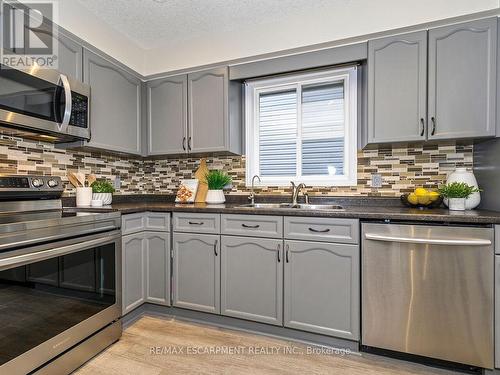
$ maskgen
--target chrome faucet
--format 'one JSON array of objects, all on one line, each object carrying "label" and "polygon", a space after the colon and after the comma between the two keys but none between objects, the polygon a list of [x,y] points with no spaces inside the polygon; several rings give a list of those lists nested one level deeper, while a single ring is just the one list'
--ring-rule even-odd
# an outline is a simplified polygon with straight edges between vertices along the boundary
[{"label": "chrome faucet", "polygon": [[306,186],[304,183],[300,183],[297,187],[293,181],[291,181],[292,191],[292,205],[294,206],[298,204],[298,196],[303,188],[306,188]]},{"label": "chrome faucet", "polygon": [[255,203],[255,196],[254,187],[255,179],[258,179],[260,184],[261,180],[260,177],[258,175],[254,175],[252,178],[251,190],[250,194],[248,198],[251,202],[251,205],[254,205]]}]

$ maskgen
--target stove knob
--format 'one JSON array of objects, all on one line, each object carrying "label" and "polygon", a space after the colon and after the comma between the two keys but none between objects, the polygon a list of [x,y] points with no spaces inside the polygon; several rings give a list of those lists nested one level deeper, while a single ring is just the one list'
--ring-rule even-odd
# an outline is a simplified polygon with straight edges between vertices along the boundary
[{"label": "stove knob", "polygon": [[43,180],[38,178],[36,178],[32,180],[32,185],[36,188],[42,187],[44,184]]},{"label": "stove knob", "polygon": [[58,186],[59,184],[57,180],[51,179],[47,181],[47,183],[50,188],[54,188]]}]

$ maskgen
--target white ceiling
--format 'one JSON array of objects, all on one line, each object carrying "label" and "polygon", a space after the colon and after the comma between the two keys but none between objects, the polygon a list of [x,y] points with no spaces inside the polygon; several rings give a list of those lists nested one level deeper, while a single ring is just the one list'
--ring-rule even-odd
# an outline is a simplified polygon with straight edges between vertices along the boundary
[{"label": "white ceiling", "polygon": [[103,21],[112,26],[142,48],[151,49],[165,44],[174,45],[197,38],[201,37],[208,33],[220,34],[225,32],[229,33],[250,27],[256,28],[260,25],[306,13],[313,8],[315,12],[320,11],[333,3],[346,3],[350,0],[155,0],[78,0],[79,3],[90,11]]}]

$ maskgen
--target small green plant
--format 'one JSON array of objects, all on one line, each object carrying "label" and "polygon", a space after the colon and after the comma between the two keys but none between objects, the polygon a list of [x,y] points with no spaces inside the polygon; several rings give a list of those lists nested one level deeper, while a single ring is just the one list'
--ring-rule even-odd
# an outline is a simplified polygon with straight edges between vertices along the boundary
[{"label": "small green plant", "polygon": [[444,185],[438,190],[441,195],[446,198],[467,198],[473,193],[481,191],[479,189],[469,185],[463,182],[452,182]]},{"label": "small green plant", "polygon": [[232,180],[230,176],[229,176],[224,172],[220,170],[212,170],[207,173],[205,177],[209,190],[219,190],[223,189],[226,185],[230,184]]},{"label": "small green plant", "polygon": [[94,182],[93,182],[91,186],[92,188],[92,192],[95,193],[113,193],[115,190],[110,182],[103,180],[98,180]]}]

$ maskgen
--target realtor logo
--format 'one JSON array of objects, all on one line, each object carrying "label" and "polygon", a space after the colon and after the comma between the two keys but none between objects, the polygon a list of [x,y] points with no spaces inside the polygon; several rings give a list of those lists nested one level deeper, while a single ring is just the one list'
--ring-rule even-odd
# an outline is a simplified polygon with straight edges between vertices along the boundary
[{"label": "realtor logo", "polygon": [[21,4],[16,1],[5,0],[1,2],[1,30],[2,34],[1,43],[1,68],[10,67],[23,70],[36,68],[45,69],[57,69],[58,56],[57,29],[56,21],[57,9],[57,2],[48,0],[32,0]]}]

